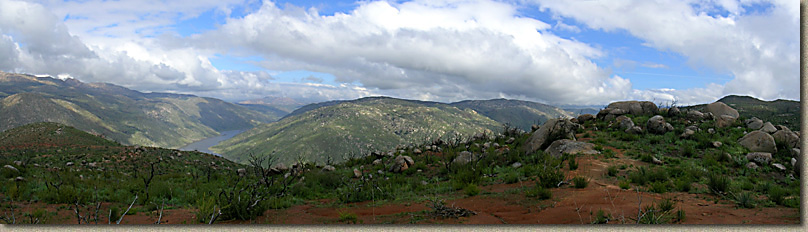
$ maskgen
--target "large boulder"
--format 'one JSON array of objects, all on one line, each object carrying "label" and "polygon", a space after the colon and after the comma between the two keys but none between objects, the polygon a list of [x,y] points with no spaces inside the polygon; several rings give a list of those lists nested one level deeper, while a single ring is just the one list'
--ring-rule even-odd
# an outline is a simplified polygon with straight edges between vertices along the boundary
[{"label": "large boulder", "polygon": [[705,108],[705,112],[713,113],[711,114],[717,119],[722,115],[726,115],[730,116],[734,118],[738,118],[740,116],[737,110],[736,110],[722,102],[716,102],[708,104]]},{"label": "large boulder", "polygon": [[591,143],[584,142],[571,140],[567,139],[555,140],[550,146],[545,149],[545,153],[550,155],[554,157],[560,157],[564,154],[582,154],[591,155],[600,154],[600,152],[594,149],[595,145]]},{"label": "large boulder", "polygon": [[630,128],[625,130],[624,132],[630,134],[642,134],[642,128],[638,126],[634,126]]},{"label": "large boulder", "polygon": [[461,151],[455,158],[452,162],[457,164],[464,165],[472,162],[479,158],[478,155],[476,155],[468,151]]},{"label": "large boulder", "polygon": [[646,124],[646,130],[651,133],[662,134],[673,130],[672,124],[665,122],[664,117],[660,115],[655,115],[648,120]]},{"label": "large boulder", "polygon": [[753,118],[745,120],[744,124],[745,123],[748,129],[757,130],[763,127],[763,123],[764,123],[762,120],[757,118],[758,117],[753,117]]},{"label": "large boulder", "polygon": [[767,133],[757,130],[759,131],[753,131],[747,134],[738,140],[739,144],[753,152],[763,152],[776,153],[777,152],[775,141],[773,137]]},{"label": "large boulder", "polygon": [[746,158],[747,160],[752,161],[758,164],[767,164],[771,162],[772,160],[772,153],[764,152],[754,152],[746,154]]},{"label": "large boulder", "polygon": [[729,115],[721,115],[716,117],[716,127],[717,127],[721,128],[730,126],[735,122],[737,118]]},{"label": "large boulder", "polygon": [[393,166],[391,166],[390,171],[395,173],[402,172],[408,169],[409,167],[414,165],[414,160],[409,156],[404,156],[400,155],[396,157],[394,161]]},{"label": "large boulder", "polygon": [[650,115],[657,114],[659,111],[658,107],[653,103],[648,101],[622,101],[620,102],[614,102],[609,104],[606,108],[602,110],[598,113],[597,118],[600,118],[609,121],[613,119],[618,116],[626,114],[639,115]]},{"label": "large boulder", "polygon": [[653,103],[649,101],[623,101],[619,102],[615,102],[611,103],[606,107],[609,109],[617,109],[622,110],[629,114],[638,115],[650,115],[658,113],[658,107]]},{"label": "large boulder", "polygon": [[768,133],[773,133],[777,131],[776,127],[775,127],[769,122],[765,122],[760,130],[761,131]]},{"label": "large boulder", "polygon": [[590,114],[582,114],[577,117],[578,123],[582,124],[586,122],[587,121],[592,120],[596,117],[594,115]]},{"label": "large boulder", "polygon": [[784,127],[780,127],[782,128],[771,135],[774,139],[776,144],[787,148],[792,148],[796,147],[799,142],[799,136],[795,133]]},{"label": "large boulder", "polygon": [[530,136],[523,147],[524,151],[529,154],[534,152],[537,150],[546,148],[552,142],[559,139],[570,139],[575,140],[575,133],[577,129],[582,128],[580,124],[573,123],[568,119],[551,119],[546,122]]},{"label": "large boulder", "polygon": [[623,115],[622,115],[616,118],[616,124],[613,125],[615,125],[621,130],[626,130],[631,128],[635,126],[634,122],[629,118]]},{"label": "large boulder", "polygon": [[693,120],[700,120],[704,119],[705,115],[701,112],[696,110],[688,110],[687,113],[687,118]]},{"label": "large boulder", "polygon": [[671,117],[678,116],[681,114],[681,110],[678,107],[674,106],[667,110],[667,116]]}]

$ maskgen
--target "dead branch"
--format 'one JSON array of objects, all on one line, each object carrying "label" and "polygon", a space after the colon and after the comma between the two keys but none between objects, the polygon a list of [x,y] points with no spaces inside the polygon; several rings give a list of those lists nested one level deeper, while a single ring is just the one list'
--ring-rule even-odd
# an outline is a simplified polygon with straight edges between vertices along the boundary
[{"label": "dead branch", "polygon": [[134,204],[138,197],[137,193],[136,195],[129,207],[127,209],[120,217],[116,223],[116,224],[120,224],[120,223],[124,217],[132,207]]}]

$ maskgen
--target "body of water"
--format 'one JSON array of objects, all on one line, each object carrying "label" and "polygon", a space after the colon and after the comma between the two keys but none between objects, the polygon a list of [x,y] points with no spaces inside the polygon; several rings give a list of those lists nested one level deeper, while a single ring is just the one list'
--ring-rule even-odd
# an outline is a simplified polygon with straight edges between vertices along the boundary
[{"label": "body of water", "polygon": [[190,144],[186,146],[179,149],[185,151],[197,151],[212,154],[217,156],[221,156],[220,154],[212,152],[209,148],[218,144],[223,141],[233,137],[238,134],[239,134],[245,130],[234,130],[221,132],[219,136],[207,138]]}]

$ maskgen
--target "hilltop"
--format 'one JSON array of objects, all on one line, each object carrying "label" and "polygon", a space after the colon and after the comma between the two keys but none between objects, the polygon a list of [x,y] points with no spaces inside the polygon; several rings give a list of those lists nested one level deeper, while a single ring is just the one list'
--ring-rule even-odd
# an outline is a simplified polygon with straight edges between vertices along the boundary
[{"label": "hilltop", "polygon": [[216,135],[221,131],[250,128],[257,124],[276,120],[277,116],[270,115],[216,99],[177,94],[159,93],[143,93],[107,83],[84,83],[73,79],[61,80],[52,78],[0,72],[0,131],[35,122],[56,122],[75,127],[81,130],[104,136],[124,144],[168,147],[175,148],[202,139]]},{"label": "hilltop", "polygon": [[[736,109],[740,113],[740,117],[747,119],[754,117],[770,122],[775,125],[783,125],[794,131],[800,131],[800,102],[798,101],[780,99],[772,101],[766,101],[748,96],[728,95],[718,100],[718,102],[722,102]],[[683,107],[702,110],[706,104],[703,104],[690,107]]]},{"label": "hilltop", "polygon": [[248,154],[264,155],[275,154],[280,163],[290,164],[301,159],[309,162],[326,163],[327,161],[338,162],[346,160],[351,156],[362,157],[371,152],[393,150],[397,145],[408,144],[419,144],[437,139],[449,140],[458,137],[467,137],[487,131],[489,135],[502,128],[500,124],[470,109],[462,110],[447,104],[381,97],[371,97],[348,101],[335,101],[316,104],[316,106],[305,106],[276,122],[262,125],[231,138],[211,149],[236,162],[244,162]]},{"label": "hilltop", "polygon": [[452,103],[449,105],[462,109],[468,108],[473,110],[494,120],[503,124],[508,124],[512,126],[526,131],[530,130],[532,125],[540,125],[552,118],[567,117],[573,117],[577,115],[557,107],[539,103],[527,101],[502,99],[493,99],[491,100],[469,100]]}]

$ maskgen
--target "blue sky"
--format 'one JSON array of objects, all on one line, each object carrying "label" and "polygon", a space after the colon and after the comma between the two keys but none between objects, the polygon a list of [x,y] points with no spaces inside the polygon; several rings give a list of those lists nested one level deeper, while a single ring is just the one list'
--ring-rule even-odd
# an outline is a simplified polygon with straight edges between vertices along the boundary
[{"label": "blue sky", "polygon": [[[447,102],[468,99],[512,98],[555,104],[605,104],[611,101],[632,99],[694,103],[710,102],[729,94],[749,95],[767,100],[798,98],[798,5],[792,1],[723,1],[689,0],[664,2],[634,1],[566,1],[540,0],[510,1],[477,0],[413,1],[273,1],[239,0],[209,1],[39,1],[0,0],[0,5],[10,12],[0,17],[0,52],[6,52],[8,59],[0,59],[0,70],[67,76],[90,82],[108,82],[139,90],[187,93],[236,101],[273,95],[316,101],[383,95],[404,98]],[[27,14],[37,14],[41,19],[17,23],[20,18],[32,19]]]}]

